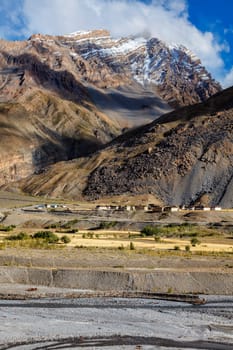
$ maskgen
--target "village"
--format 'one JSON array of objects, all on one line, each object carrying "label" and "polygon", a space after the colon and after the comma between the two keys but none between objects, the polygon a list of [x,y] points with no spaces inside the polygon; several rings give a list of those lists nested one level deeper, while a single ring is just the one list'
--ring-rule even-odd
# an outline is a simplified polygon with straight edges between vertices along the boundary
[{"label": "village", "polygon": [[129,205],[131,204],[123,205],[105,205],[105,204],[87,207],[87,206],[83,207],[82,205],[74,205],[76,204],[69,205],[54,203],[43,204],[37,205],[32,208],[25,208],[24,211],[51,211],[73,213],[86,211],[104,212],[112,213],[115,212],[134,212],[157,213],[170,213],[192,211],[205,211],[203,212],[216,211],[218,212],[223,211],[233,211],[232,209],[223,208],[219,206],[215,206],[211,207],[202,205],[188,206],[183,205],[181,206],[163,206],[157,205],[152,203],[147,205]]},{"label": "village", "polygon": [[218,211],[222,211],[223,209],[222,208],[218,206],[214,207],[208,207],[201,205],[188,207],[184,206],[161,206],[153,204],[149,204],[145,206],[141,205],[134,205],[116,206],[112,205],[108,206],[96,206],[96,210],[109,211],[142,211],[150,213],[174,212],[183,211],[209,211],[213,210]]}]

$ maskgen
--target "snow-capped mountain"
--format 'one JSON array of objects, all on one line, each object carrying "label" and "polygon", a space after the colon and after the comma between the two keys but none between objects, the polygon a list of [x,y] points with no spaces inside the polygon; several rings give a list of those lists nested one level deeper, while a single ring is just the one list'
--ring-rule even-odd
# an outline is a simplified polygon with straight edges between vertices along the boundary
[{"label": "snow-capped mountain", "polygon": [[11,42],[0,40],[0,159],[0,184],[20,179],[33,173],[42,171],[47,165],[62,160],[68,160],[88,154],[102,146],[129,128],[148,123],[177,106],[203,101],[221,89],[220,85],[214,81],[198,59],[188,50],[182,46],[168,45],[154,38],[148,40],[142,37],[112,38],[108,32],[103,30],[76,32],[68,35],[56,36],[34,34],[26,41]]},{"label": "snow-capped mountain", "polygon": [[77,32],[67,35],[60,39],[60,43],[71,50],[70,55],[72,59],[76,64],[78,69],[82,72],[83,78],[102,87],[118,86],[119,85],[129,83],[133,80],[145,87],[149,86],[157,90],[164,99],[172,105],[183,105],[203,101],[211,95],[220,90],[220,85],[215,82],[197,57],[189,50],[183,46],[177,45],[167,45],[158,39],[154,38],[148,40],[142,37],[130,37],[117,39],[111,38],[109,32],[105,31],[92,31],[88,32]]},{"label": "snow-capped mountain", "polygon": [[[57,82],[49,78],[56,72],[64,72],[65,76],[71,75],[83,85],[90,83],[99,88],[117,88],[121,86],[129,86],[136,83],[145,89],[159,94],[161,98],[167,102],[173,107],[190,104],[203,101],[221,89],[220,85],[216,82],[202,65],[199,59],[190,51],[183,46],[175,45],[167,45],[163,42],[155,38],[147,39],[140,37],[112,38],[108,31],[102,30],[78,32],[62,36],[54,36],[35,34],[28,41],[12,43],[2,41],[0,47],[0,68],[15,66],[26,71],[31,67],[39,76],[39,80],[43,76],[43,80],[50,80],[49,84]],[[67,88],[60,80],[58,88]],[[49,71],[46,78],[42,71]],[[73,88],[69,86],[71,94]],[[0,81],[0,87],[4,82]],[[24,84],[28,82],[25,79]]]}]

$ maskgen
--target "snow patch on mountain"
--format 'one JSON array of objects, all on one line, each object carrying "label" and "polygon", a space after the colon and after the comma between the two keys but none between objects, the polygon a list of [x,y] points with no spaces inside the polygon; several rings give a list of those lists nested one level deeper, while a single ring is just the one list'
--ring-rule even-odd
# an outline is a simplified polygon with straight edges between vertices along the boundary
[{"label": "snow patch on mountain", "polygon": [[87,35],[91,33],[93,31],[77,31],[67,34],[65,34],[64,37],[73,38],[79,36]]},{"label": "snow patch on mountain", "polygon": [[98,43],[99,45],[100,43],[97,39],[97,44],[95,48],[84,54],[81,55],[86,59],[92,56],[98,56],[102,57],[115,56],[124,55],[145,47],[145,40],[143,39],[139,39],[137,40],[132,40],[116,41],[112,43],[116,44],[106,48],[98,47]]}]

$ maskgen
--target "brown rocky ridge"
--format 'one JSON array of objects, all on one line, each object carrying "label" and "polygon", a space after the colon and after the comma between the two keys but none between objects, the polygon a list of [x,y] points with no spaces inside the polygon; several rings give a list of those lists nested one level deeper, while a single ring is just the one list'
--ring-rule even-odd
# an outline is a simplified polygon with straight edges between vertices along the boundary
[{"label": "brown rocky ridge", "polygon": [[67,162],[59,163],[49,169],[46,173],[34,176],[21,183],[20,188],[27,192],[38,195],[61,196],[71,198],[80,198],[84,196],[88,199],[94,199],[119,196],[135,196],[145,194],[150,194],[165,204],[176,205],[202,203],[213,206],[218,204],[224,207],[233,207],[233,97],[233,87],[216,94],[204,103],[186,107],[165,115],[150,124],[138,128],[116,138],[103,149],[88,157]]},{"label": "brown rocky ridge", "polygon": [[34,173],[43,172],[48,165],[64,160],[69,160],[89,154],[98,149],[128,128],[149,122],[171,109],[171,106],[187,104],[204,100],[212,94],[221,89],[193,54],[183,47],[168,46],[157,39],[131,38],[113,39],[107,31],[94,31],[90,32],[79,32],[64,36],[34,35],[26,41],[14,42],[0,41],[0,181],[0,185],[19,180]]},{"label": "brown rocky ridge", "polygon": [[82,75],[82,78],[100,88],[106,89],[131,84],[132,80],[137,82],[142,86],[148,88],[157,93],[166,101],[171,105],[176,107],[203,101],[210,96],[220,90],[220,85],[213,80],[211,76],[201,64],[200,60],[189,50],[180,45],[169,45],[155,38],[147,39],[140,37],[129,37],[117,39],[111,38],[109,31],[100,30],[87,32],[78,32],[58,38],[65,47],[69,47],[71,56]]}]

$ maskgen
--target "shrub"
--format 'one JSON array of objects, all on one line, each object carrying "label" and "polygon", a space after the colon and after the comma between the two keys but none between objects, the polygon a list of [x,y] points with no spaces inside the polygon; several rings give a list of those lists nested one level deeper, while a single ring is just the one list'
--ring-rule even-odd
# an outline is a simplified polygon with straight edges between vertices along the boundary
[{"label": "shrub", "polygon": [[191,241],[190,240],[192,246],[197,246],[195,245],[202,243],[196,238],[192,238]]},{"label": "shrub", "polygon": [[160,227],[150,226],[148,225],[146,226],[140,231],[142,236],[158,236],[160,235],[160,231],[161,231]]},{"label": "shrub", "polygon": [[49,225],[45,226],[45,229],[52,229],[50,228],[54,229],[59,228],[61,224],[60,225],[60,221],[59,223],[53,223]]},{"label": "shrub", "polygon": [[94,235],[93,233],[88,232],[87,234],[87,238],[93,239]]},{"label": "shrub", "polygon": [[61,237],[60,240],[61,242],[67,244],[71,242],[71,239],[66,235],[65,235]]},{"label": "shrub", "polygon": [[21,232],[17,235],[11,235],[11,236],[4,238],[7,240],[14,241],[21,240],[25,240],[29,238],[29,237],[26,233],[22,232]]},{"label": "shrub", "polygon": [[68,221],[62,225],[62,228],[67,229],[71,229],[71,227],[77,223],[78,223],[78,220],[77,219],[73,219],[73,220]]},{"label": "shrub", "polygon": [[190,252],[191,248],[190,249],[190,245],[186,245],[185,247],[185,251],[188,252]]},{"label": "shrub", "polygon": [[179,251],[180,251],[180,247],[176,245],[175,247],[174,245],[174,250]]},{"label": "shrub", "polygon": [[36,233],[35,233],[33,237],[33,238],[38,239],[44,239],[46,242],[51,243],[56,243],[60,240],[59,239],[57,235],[50,231],[40,231]]},{"label": "shrub", "polygon": [[0,226],[0,231],[8,232],[13,231],[13,229],[17,226],[13,225],[9,225],[11,226]]},{"label": "shrub", "polygon": [[190,228],[190,229],[198,226],[198,224],[197,223],[193,223],[183,222],[185,223],[181,223],[180,226],[182,227],[186,227]]},{"label": "shrub", "polygon": [[62,230],[64,229],[60,230],[61,229],[57,230],[56,231],[56,232],[65,233],[78,233],[78,229],[74,229],[70,228],[72,229],[68,229]]},{"label": "shrub", "polygon": [[108,229],[113,227],[116,226],[117,222],[116,224],[116,221],[108,221],[110,222],[103,221],[105,222],[101,222],[99,226],[99,229]]}]

